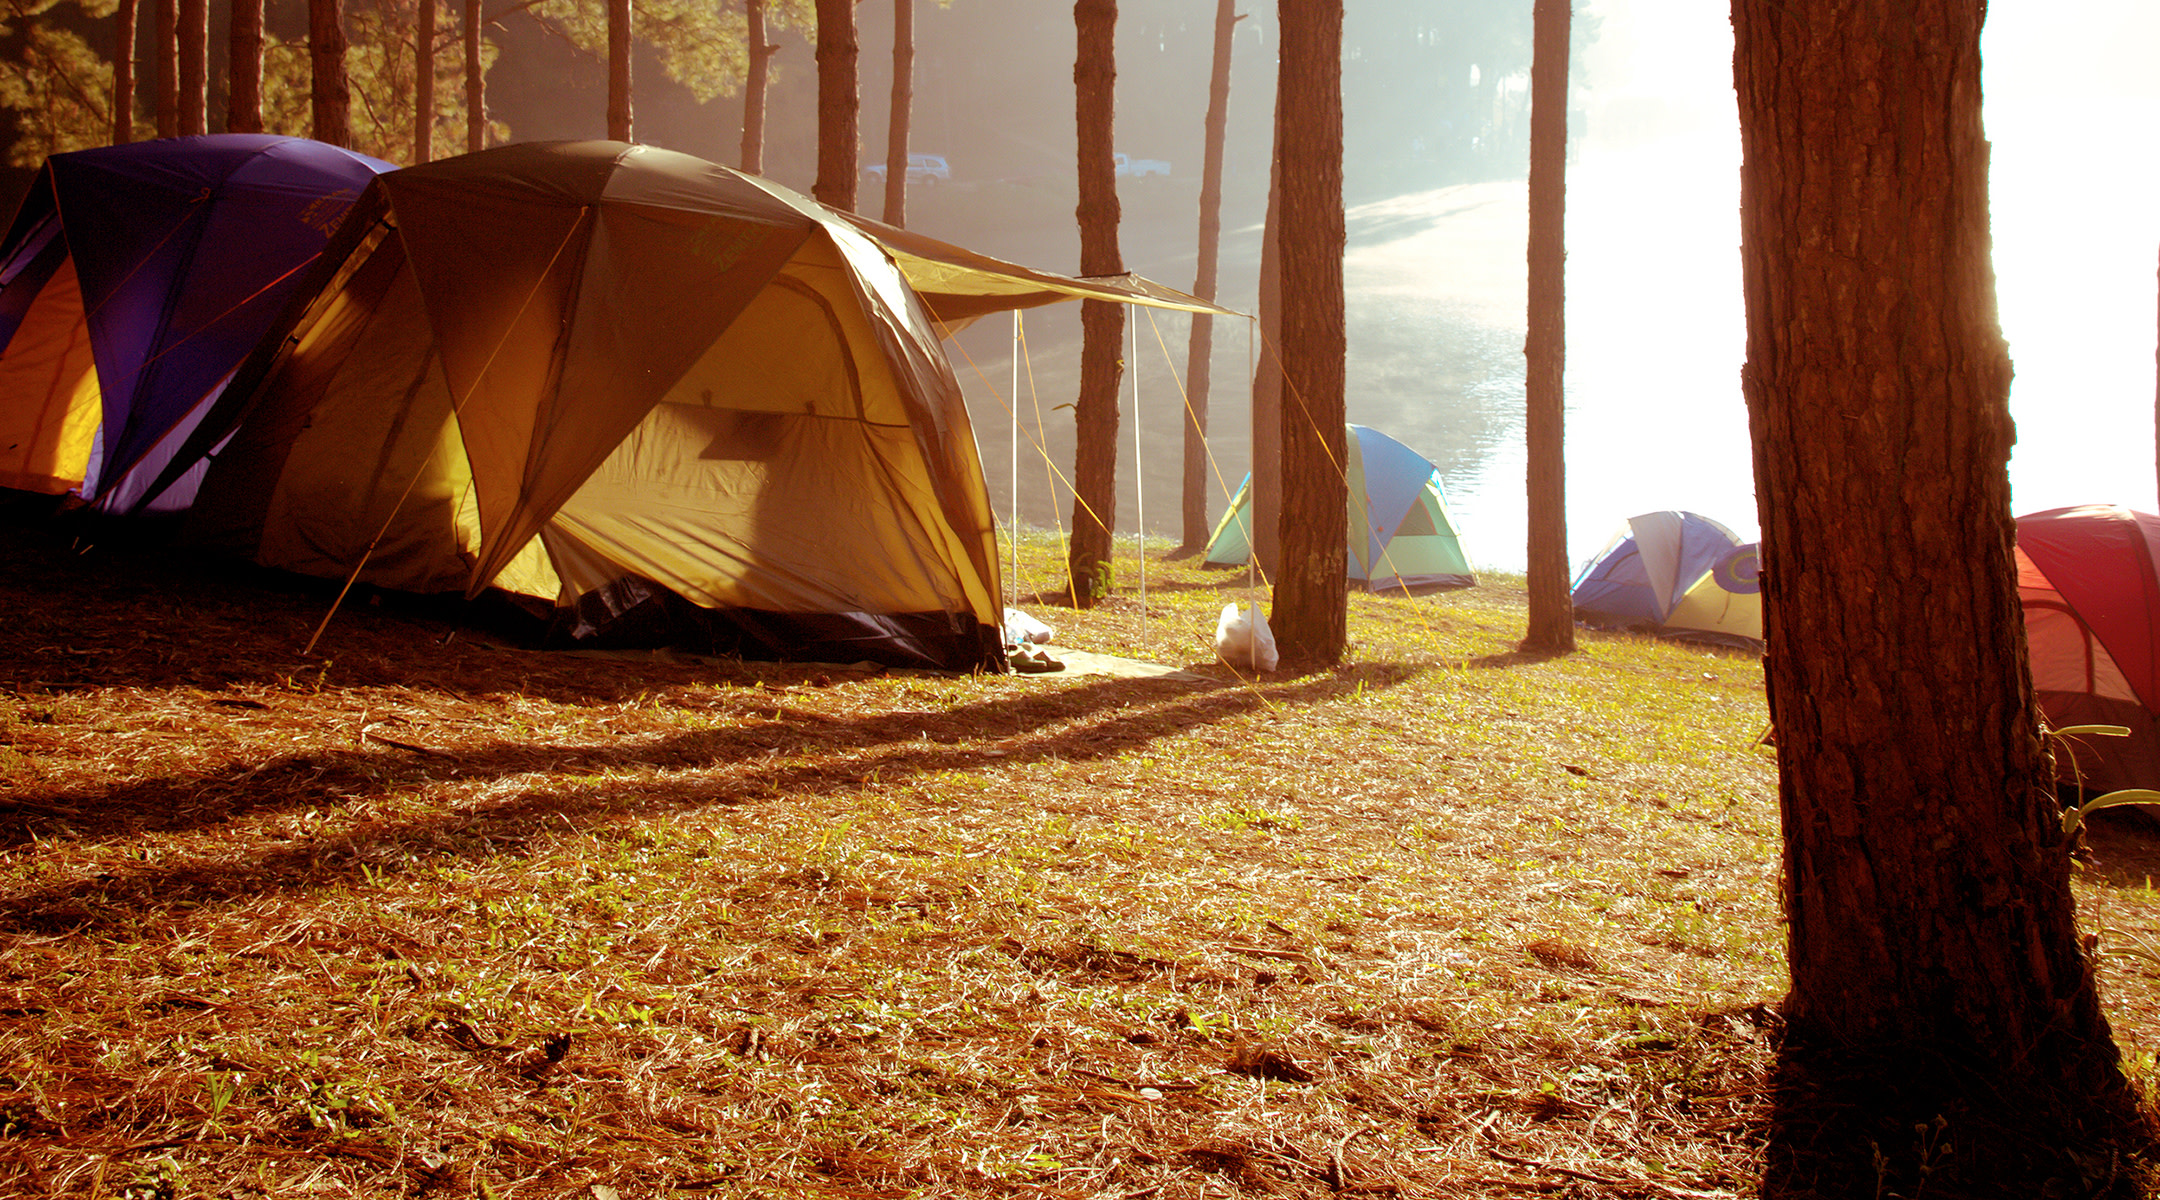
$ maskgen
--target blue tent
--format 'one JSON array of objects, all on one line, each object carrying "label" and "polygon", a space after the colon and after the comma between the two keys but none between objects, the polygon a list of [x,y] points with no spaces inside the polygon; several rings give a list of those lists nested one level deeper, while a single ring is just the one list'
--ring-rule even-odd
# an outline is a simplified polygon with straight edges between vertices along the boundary
[{"label": "blue tent", "polygon": [[[1471,587],[1477,580],[1464,552],[1437,467],[1419,453],[1376,429],[1348,424],[1346,478],[1348,483],[1346,568],[1349,578],[1373,592]],[[1241,564],[1250,556],[1251,495],[1249,474],[1211,535],[1204,562],[1218,566]]]},{"label": "blue tent", "polygon": [[1742,542],[1721,523],[1693,512],[1667,510],[1635,516],[1577,576],[1571,596],[1578,619],[1595,626],[1630,629],[1731,643],[1760,645],[1759,546]]},{"label": "blue tent", "polygon": [[51,493],[75,491],[111,512],[135,507],[143,483],[159,473],[190,427],[279,315],[349,206],[388,163],[307,139],[269,135],[213,135],[127,144],[53,155],[39,171],[0,248],[0,486]]}]

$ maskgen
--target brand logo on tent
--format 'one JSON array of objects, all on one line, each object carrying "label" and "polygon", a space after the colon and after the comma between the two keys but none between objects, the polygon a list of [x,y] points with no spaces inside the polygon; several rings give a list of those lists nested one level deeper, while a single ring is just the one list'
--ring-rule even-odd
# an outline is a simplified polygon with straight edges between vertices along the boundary
[{"label": "brand logo on tent", "polygon": [[1760,561],[1758,544],[1747,544],[1736,547],[1721,558],[1712,568],[1713,577],[1719,586],[1734,594],[1754,594],[1760,591]]}]

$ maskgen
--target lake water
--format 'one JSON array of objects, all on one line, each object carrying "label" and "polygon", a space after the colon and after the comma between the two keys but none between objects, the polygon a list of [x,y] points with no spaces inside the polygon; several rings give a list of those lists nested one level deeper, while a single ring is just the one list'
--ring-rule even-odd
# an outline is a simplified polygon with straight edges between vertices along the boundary
[{"label": "lake water", "polygon": [[[1568,180],[1567,445],[1570,558],[1593,555],[1628,515],[1661,508],[1692,508],[1754,537],[1755,503],[1739,372],[1746,351],[1738,250],[1738,138],[1731,117],[1729,24],[1721,58],[1698,53],[1696,77],[1635,79],[1615,69]],[[2025,16],[2000,5],[1990,27],[1987,126],[1995,148],[1991,189],[2000,315],[2016,369],[2011,400],[2020,438],[2010,467],[2016,512],[2098,501],[2156,509],[2154,404],[2160,165],[2135,149],[2160,117],[2160,97],[2130,56],[2100,55],[2080,78],[2065,81],[2055,37],[2014,24]],[[1523,408],[1525,189],[1519,181],[1444,188],[1353,207],[1345,269],[1349,330],[1348,417],[1404,440],[1440,466],[1474,563],[1519,571],[1525,555]],[[987,322],[960,340],[957,358],[1000,518],[1013,514],[1012,409],[1018,408],[1019,520],[1044,527],[1069,519],[1070,410],[1077,379],[1076,315],[1068,305],[1026,317],[1027,352],[1015,387],[1009,325]],[[1120,467],[1119,531],[1176,537],[1186,318],[1143,311],[1137,323],[1138,441],[1129,380]],[[1246,323],[1217,322],[1211,447],[1222,482],[1210,484],[1213,516],[1249,465]],[[1259,232],[1249,224],[1225,233],[1224,303],[1250,311]],[[1191,253],[1128,253],[1128,266],[1179,287],[1191,285]],[[1610,114],[1644,112],[1644,95],[1690,119],[1621,123]],[[1608,52],[1622,53],[1644,30],[1608,20]],[[1708,107],[1677,108],[1673,96],[1693,96]]]}]

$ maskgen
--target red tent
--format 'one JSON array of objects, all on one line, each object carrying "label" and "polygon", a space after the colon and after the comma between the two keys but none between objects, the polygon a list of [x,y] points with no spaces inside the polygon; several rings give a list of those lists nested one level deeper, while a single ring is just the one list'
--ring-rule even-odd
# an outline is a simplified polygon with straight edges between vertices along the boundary
[{"label": "red tent", "polygon": [[2111,724],[2129,727],[2129,737],[2086,737],[2056,748],[2059,778],[2097,792],[2126,787],[2160,787],[2160,517],[2110,505],[2089,505],[2030,514],[2018,519],[2017,563],[2034,687],[2050,725]]}]

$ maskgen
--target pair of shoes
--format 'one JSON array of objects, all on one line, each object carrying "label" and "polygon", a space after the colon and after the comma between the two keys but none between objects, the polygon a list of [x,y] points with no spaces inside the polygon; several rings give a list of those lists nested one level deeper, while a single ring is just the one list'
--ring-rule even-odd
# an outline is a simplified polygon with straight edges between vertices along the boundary
[{"label": "pair of shoes", "polygon": [[1015,671],[1021,673],[1043,673],[1056,672],[1065,669],[1065,664],[1038,646],[1030,645],[1008,646],[1009,663]]}]

